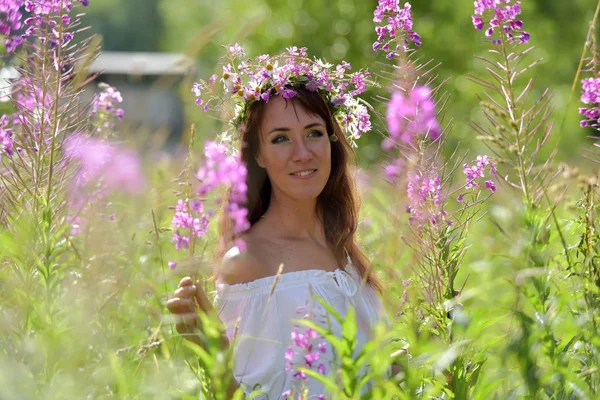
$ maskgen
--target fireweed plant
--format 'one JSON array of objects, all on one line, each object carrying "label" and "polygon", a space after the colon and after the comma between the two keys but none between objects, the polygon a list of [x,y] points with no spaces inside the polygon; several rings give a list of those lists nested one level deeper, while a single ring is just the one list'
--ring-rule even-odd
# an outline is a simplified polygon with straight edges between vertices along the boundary
[{"label": "fireweed plant", "polygon": [[[387,25],[377,27],[378,40],[373,45],[374,50],[388,51],[386,58],[397,60],[391,71],[382,71],[382,77],[389,81],[389,96],[382,99],[386,102],[386,112],[380,116],[387,126],[381,148],[389,159],[383,169],[387,181],[405,194],[405,202],[401,206],[407,217],[407,234],[402,240],[413,252],[412,277],[404,277],[399,324],[413,330],[412,336],[402,332],[396,339],[396,362],[402,366],[402,372],[396,377],[401,387],[402,398],[420,397],[425,393],[432,395],[446,392],[464,398],[476,383],[483,364],[481,351],[466,344],[461,337],[462,325],[468,324],[468,316],[463,310],[461,295],[465,287],[457,278],[467,247],[467,236],[474,219],[481,214],[483,204],[496,190],[496,165],[493,159],[485,155],[479,156],[470,164],[459,160],[455,153],[450,159],[444,160],[440,152],[452,125],[444,122],[444,109],[449,99],[442,91],[443,84],[435,85],[434,67],[430,67],[431,62],[420,63],[417,58],[417,50],[409,46],[411,42],[417,47],[422,45],[419,35],[414,31],[410,3],[401,7],[398,2],[381,0],[374,14],[375,22],[387,21]],[[435,356],[422,354],[419,345],[423,337],[440,342],[443,350]],[[463,177],[457,185],[452,180],[461,163]],[[416,363],[410,361],[414,356],[424,360]],[[448,358],[443,362],[435,362],[436,357]]]},{"label": "fireweed plant", "polygon": [[56,258],[66,247],[57,244],[66,227],[65,218],[68,206],[65,191],[72,177],[72,167],[62,150],[67,133],[85,132],[87,128],[87,108],[80,105],[79,95],[81,82],[75,66],[78,60],[85,57],[91,40],[83,40],[76,44],[71,41],[79,29],[79,18],[73,11],[88,1],[32,1],[3,1],[1,17],[7,50],[14,52],[13,65],[20,76],[13,85],[13,97],[14,114],[2,116],[2,143],[0,173],[0,201],[2,226],[12,229],[20,219],[27,220],[37,229],[31,247],[32,251],[25,259],[15,260],[14,267],[31,273],[36,272],[42,278],[50,300],[56,294],[63,272]]}]

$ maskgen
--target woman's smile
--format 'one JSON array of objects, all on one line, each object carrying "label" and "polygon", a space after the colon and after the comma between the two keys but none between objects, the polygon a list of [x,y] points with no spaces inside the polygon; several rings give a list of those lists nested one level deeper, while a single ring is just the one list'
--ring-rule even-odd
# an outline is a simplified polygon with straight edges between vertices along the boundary
[{"label": "woman's smile", "polygon": [[307,169],[299,171],[289,174],[295,178],[305,179],[309,179],[313,177],[317,173],[318,169]]}]

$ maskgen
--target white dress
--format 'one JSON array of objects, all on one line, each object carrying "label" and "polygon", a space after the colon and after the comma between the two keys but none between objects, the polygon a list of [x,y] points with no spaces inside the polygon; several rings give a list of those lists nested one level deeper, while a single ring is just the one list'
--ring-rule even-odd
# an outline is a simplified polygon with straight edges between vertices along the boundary
[{"label": "white dress", "polygon": [[[344,318],[349,307],[354,307],[358,324],[356,353],[372,336],[372,327],[382,320],[387,321],[378,294],[368,285],[362,281],[349,256],[346,268],[329,272],[321,270],[307,270],[284,273],[279,276],[275,289],[271,292],[275,277],[260,278],[252,282],[232,285],[217,284],[216,305],[230,342],[234,344],[234,376],[248,394],[258,387],[264,394],[255,398],[270,400],[284,398],[283,393],[292,390],[297,395],[302,381],[293,365],[306,366],[305,355],[312,353],[311,369],[327,375],[336,362],[330,344],[320,337],[310,341],[315,347],[297,347],[298,342],[292,339],[292,332],[305,335],[306,327],[297,325],[293,320],[308,318],[324,327],[330,326],[336,336],[341,337],[340,326],[313,297],[311,293],[322,298]],[[325,392],[324,385],[316,379],[306,377],[305,384],[312,399]],[[313,361],[316,352],[318,361]]]}]

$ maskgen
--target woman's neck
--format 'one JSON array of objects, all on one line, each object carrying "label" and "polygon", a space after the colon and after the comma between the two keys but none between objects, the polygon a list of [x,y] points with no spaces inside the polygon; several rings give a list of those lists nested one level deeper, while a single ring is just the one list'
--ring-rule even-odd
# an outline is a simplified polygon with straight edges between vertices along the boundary
[{"label": "woman's neck", "polygon": [[281,236],[293,239],[299,239],[320,238],[324,235],[322,223],[318,217],[317,213],[316,200],[312,201],[297,201],[290,199],[278,199],[273,195],[268,209],[263,216],[265,221],[269,220],[274,223]]}]

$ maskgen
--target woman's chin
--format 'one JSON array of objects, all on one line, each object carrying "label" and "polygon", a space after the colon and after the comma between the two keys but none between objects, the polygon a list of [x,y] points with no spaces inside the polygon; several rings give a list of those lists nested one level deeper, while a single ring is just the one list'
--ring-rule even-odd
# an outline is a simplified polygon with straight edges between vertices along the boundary
[{"label": "woman's chin", "polygon": [[323,189],[323,188],[320,187],[316,188],[303,188],[303,190],[295,190],[289,193],[289,197],[293,198],[294,200],[301,201],[309,201],[315,200],[319,196]]}]

